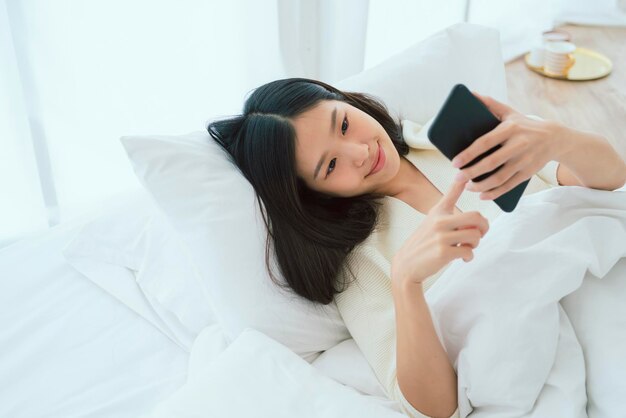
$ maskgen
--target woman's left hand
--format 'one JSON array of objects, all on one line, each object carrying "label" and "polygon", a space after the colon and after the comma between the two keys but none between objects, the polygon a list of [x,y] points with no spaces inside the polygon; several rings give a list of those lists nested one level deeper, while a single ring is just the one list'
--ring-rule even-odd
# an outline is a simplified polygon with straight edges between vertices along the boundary
[{"label": "woman's left hand", "polygon": [[540,121],[529,118],[514,109],[487,96],[483,96],[473,92],[501,122],[496,128],[474,141],[472,145],[456,156],[452,162],[455,167],[462,167],[480,155],[499,144],[501,148],[471,166],[460,171],[470,180],[489,172],[503,165],[497,172],[477,183],[467,182],[466,190],[482,192],[479,197],[483,200],[492,200],[509,191],[542,169],[548,161],[554,159],[558,134],[561,125],[553,121]]}]

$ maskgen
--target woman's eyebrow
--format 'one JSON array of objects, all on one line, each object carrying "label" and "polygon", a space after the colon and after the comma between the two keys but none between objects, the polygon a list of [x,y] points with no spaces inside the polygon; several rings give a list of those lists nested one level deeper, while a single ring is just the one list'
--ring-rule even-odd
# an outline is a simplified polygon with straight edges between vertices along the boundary
[{"label": "woman's eyebrow", "polygon": [[325,152],[322,156],[317,165],[315,169],[314,177],[314,181],[317,177],[322,164],[326,158],[328,153],[329,152]]},{"label": "woman's eyebrow", "polygon": [[[332,112],[331,115],[330,133],[333,134],[335,130],[336,119],[337,111],[337,107],[335,107]],[[329,152],[325,152],[317,164],[314,173],[314,181],[317,177],[322,164],[326,158],[328,153]]]}]

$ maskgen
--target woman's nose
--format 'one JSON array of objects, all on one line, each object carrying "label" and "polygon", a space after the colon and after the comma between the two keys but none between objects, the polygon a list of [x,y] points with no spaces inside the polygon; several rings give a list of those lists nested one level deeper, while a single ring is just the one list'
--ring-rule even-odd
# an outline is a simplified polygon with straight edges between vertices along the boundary
[{"label": "woman's nose", "polygon": [[351,152],[353,161],[356,166],[360,167],[368,161],[370,153],[369,149],[369,145],[365,144],[354,144],[351,148]]}]

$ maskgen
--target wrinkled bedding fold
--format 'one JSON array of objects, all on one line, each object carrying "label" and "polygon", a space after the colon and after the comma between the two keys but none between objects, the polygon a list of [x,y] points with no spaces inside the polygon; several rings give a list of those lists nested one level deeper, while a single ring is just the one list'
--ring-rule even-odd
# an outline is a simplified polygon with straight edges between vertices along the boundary
[{"label": "wrinkled bedding fold", "polygon": [[[619,263],[620,269],[626,258],[626,193],[622,191],[605,191],[576,187],[560,187],[525,196],[514,212],[502,215],[494,222],[476,250],[474,260],[468,264],[459,259],[451,264],[426,295],[439,334],[458,375],[459,402],[461,417],[537,417],[556,416],[565,417],[587,417],[586,370],[584,351],[577,335],[586,331],[575,329],[560,301],[581,288],[584,281],[600,281]],[[600,303],[611,292],[608,287],[605,291],[577,295],[583,298],[594,298]],[[626,353],[626,342],[620,337],[621,350]],[[626,334],[625,328],[612,330],[621,335]],[[616,280],[626,281],[625,270]]]}]

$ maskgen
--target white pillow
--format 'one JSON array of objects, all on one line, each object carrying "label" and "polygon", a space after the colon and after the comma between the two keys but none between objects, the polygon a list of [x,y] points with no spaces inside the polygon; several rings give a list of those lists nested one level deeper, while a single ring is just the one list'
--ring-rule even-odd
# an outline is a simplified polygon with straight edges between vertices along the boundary
[{"label": "white pillow", "polygon": [[213,315],[195,269],[178,236],[144,189],[140,188],[117,196],[106,203],[90,221],[86,222],[64,249],[63,253],[67,262],[96,284],[153,324],[182,347],[189,351],[197,334],[205,327],[215,322]]},{"label": "white pillow", "polygon": [[309,417],[342,418],[346,417],[373,418],[401,418],[405,415],[379,404],[377,400],[359,393],[338,383],[322,374],[283,345],[253,329],[244,330],[233,343],[218,354],[210,356],[205,353],[217,353],[224,344],[220,342],[219,330],[214,327],[208,327],[198,337],[192,349],[187,382],[172,395],[158,405],[148,417],[155,418],[186,417],[270,417],[274,418]]},{"label": "white pillow", "polygon": [[[350,337],[334,304],[326,306],[310,303],[302,298],[278,290],[267,274],[264,260],[266,232],[252,187],[231,162],[225,151],[214,142],[206,131],[178,136],[134,136],[121,139],[141,183],[147,188],[185,243],[202,279],[203,286],[211,299],[218,320],[231,341],[246,328],[254,328],[288,347],[310,362],[321,352]],[[403,116],[422,122],[434,115],[452,86],[460,81],[480,92],[505,100],[506,87],[497,31],[471,24],[458,24],[433,36],[378,66],[338,84],[340,88],[376,94],[392,108],[392,113],[402,112]],[[272,259],[272,266],[277,269],[276,260]]]},{"label": "white pillow", "polygon": [[202,278],[204,288],[209,295],[217,318],[231,342],[246,327],[255,328],[289,347],[297,353],[311,360],[321,352],[350,337],[335,307],[315,304],[279,289],[268,277],[265,266],[265,229],[252,187],[229,159],[226,153],[205,131],[181,136],[123,137],[122,141],[140,179],[169,218],[173,226],[180,234]]},{"label": "white pillow", "polygon": [[478,25],[459,23],[447,28],[395,55],[377,66],[337,83],[336,87],[343,90],[367,92],[383,99],[391,114],[397,119],[407,119],[422,124],[435,116],[454,84],[463,83],[470,89],[489,96],[503,102],[507,102],[507,88],[498,30]]}]

